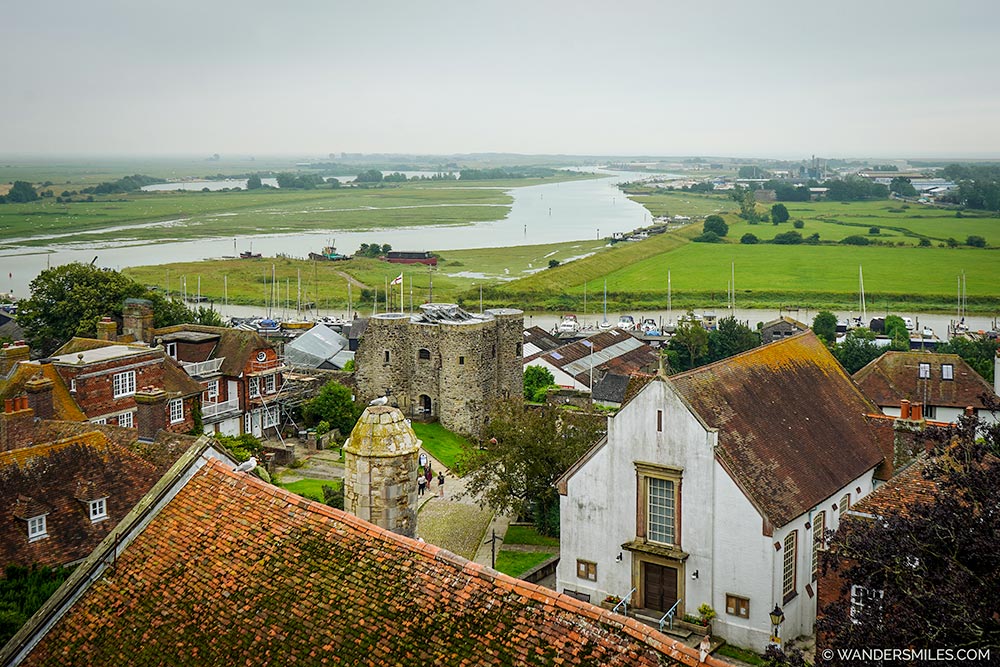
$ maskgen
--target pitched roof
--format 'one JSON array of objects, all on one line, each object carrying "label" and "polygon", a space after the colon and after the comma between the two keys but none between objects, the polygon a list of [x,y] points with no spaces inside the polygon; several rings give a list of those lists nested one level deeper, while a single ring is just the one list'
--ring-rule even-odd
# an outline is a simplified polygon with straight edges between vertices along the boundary
[{"label": "pitched roof", "polygon": [[[902,399],[927,405],[960,408],[971,406],[981,409],[986,407],[981,397],[985,393],[993,395],[993,388],[958,355],[926,352],[904,352],[890,351],[882,355],[854,374],[853,378],[860,388],[879,406],[899,406]],[[919,364],[929,364],[929,378],[923,379],[919,377]],[[953,380],[943,379],[943,365],[952,365]]]},{"label": "pitched roof", "polygon": [[176,361],[169,357],[165,357],[164,361],[163,388],[167,393],[176,396],[188,396],[200,394],[203,390],[201,385],[187,374]]},{"label": "pitched roof", "polygon": [[856,513],[880,516],[890,512],[904,512],[915,503],[932,501],[938,487],[934,481],[923,478],[923,471],[928,460],[920,458],[870,494],[853,505],[851,511]]},{"label": "pitched roof", "polygon": [[224,327],[190,324],[182,324],[155,329],[153,333],[153,339],[155,343],[162,337],[184,331],[219,335],[218,342],[210,357],[211,359],[225,358],[220,369],[224,375],[234,377],[239,376],[243,371],[252,353],[258,350],[274,347],[264,337],[254,331]]},{"label": "pitched roof", "polygon": [[770,523],[780,527],[838,491],[844,485],[882,462],[883,455],[865,415],[879,411],[858,389],[824,345],[810,330],[806,332],[667,379],[708,427],[718,429],[717,459]]},{"label": "pitched roof", "polygon": [[603,401],[617,403],[623,403],[630,380],[630,376],[611,373],[607,373],[592,389],[592,399],[596,401]]},{"label": "pitched roof", "polygon": [[563,344],[558,337],[554,336],[539,326],[533,326],[528,328],[524,329],[523,336],[524,350],[523,355],[524,359],[528,360],[540,354],[556,348]]},{"label": "pitched roof", "polygon": [[35,360],[28,362],[20,362],[13,368],[10,376],[5,380],[0,377],[0,400],[24,394],[26,390],[25,385],[30,379],[39,373],[53,382],[52,393],[54,418],[61,420],[86,421],[87,417],[78,406],[68,388],[51,363],[41,364]]},{"label": "pitched roof", "polygon": [[[63,565],[86,557],[161,477],[166,467],[159,461],[146,459],[142,451],[120,446],[109,441],[101,430],[76,428],[92,425],[72,423],[66,438],[0,453],[0,562],[25,566],[35,563]],[[47,538],[28,542],[26,519],[41,513],[39,507],[45,507]],[[96,522],[90,520],[88,501],[106,497],[107,518]],[[173,455],[174,460],[182,453],[183,449]],[[162,445],[154,453],[163,453]]]},{"label": "pitched roof", "polygon": [[628,375],[638,372],[654,372],[657,366],[659,355],[653,348],[628,332],[617,329],[612,329],[566,344],[537,356],[553,366],[572,376],[583,385],[589,386],[591,366],[604,372],[613,372],[620,375]]},{"label": "pitched roof", "polygon": [[333,361],[337,355],[349,347],[349,340],[321,323],[317,323],[312,328],[285,345],[284,350],[288,362],[292,365],[313,368],[328,367],[334,365]]},{"label": "pitched roof", "polygon": [[[107,540],[63,588],[81,592],[61,614],[24,659],[23,665],[63,665],[69,658],[85,664],[162,664],[165,659],[177,664],[219,665],[310,664],[485,664],[642,665],[697,664],[697,652],[636,621],[469,562],[438,547],[393,534],[339,510],[307,500],[210,460],[136,533],[118,555],[113,571],[102,568],[103,549],[114,547]],[[30,641],[41,623],[38,616],[0,654],[0,661]]]}]

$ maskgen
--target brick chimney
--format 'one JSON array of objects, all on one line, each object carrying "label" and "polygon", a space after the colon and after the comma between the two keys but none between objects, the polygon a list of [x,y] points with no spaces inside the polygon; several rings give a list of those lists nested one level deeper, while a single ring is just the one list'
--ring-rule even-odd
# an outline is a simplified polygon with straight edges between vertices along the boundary
[{"label": "brick chimney", "polygon": [[167,393],[161,389],[153,387],[144,387],[134,395],[137,406],[136,422],[139,433],[139,441],[152,442],[159,431],[166,428],[167,421],[166,404],[168,397]]},{"label": "brick chimney", "polygon": [[104,317],[99,321],[97,323],[97,339],[104,341],[115,342],[117,339],[117,323],[109,317]]},{"label": "brick chimney", "polygon": [[21,361],[28,361],[30,358],[30,347],[23,341],[18,341],[12,344],[4,344],[0,352],[0,376],[6,377],[14,366]]},{"label": "brick chimney", "polygon": [[25,447],[32,445],[34,440],[34,412],[29,406],[27,397],[23,395],[14,398],[5,400],[3,412],[0,416],[0,451],[8,451]]},{"label": "brick chimney", "polygon": [[45,377],[40,371],[25,384],[28,403],[37,418],[49,420],[54,418],[54,412],[52,392],[54,385],[53,381]]},{"label": "brick chimney", "polygon": [[152,302],[146,299],[130,298],[125,300],[123,312],[123,323],[122,330],[123,334],[133,334],[137,342],[152,343],[153,316]]}]

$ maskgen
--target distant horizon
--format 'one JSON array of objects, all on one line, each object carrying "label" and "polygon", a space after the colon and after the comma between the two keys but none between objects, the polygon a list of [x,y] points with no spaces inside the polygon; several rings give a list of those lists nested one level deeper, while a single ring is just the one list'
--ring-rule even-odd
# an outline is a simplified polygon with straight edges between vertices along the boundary
[{"label": "distant horizon", "polygon": [[306,156],[332,153],[475,154],[494,152],[525,155],[798,157],[898,156],[902,159],[1000,159],[1000,87],[996,86],[996,27],[1000,22],[1000,2],[965,0],[944,10],[932,0],[843,0],[834,7],[775,0],[764,6],[730,0],[713,2],[640,0],[615,6],[593,0],[513,0],[500,4],[438,0],[343,4],[314,0],[277,4],[267,0],[244,0],[238,4],[175,0],[168,10],[146,3],[108,0],[99,8],[66,0],[52,0],[43,21],[29,2],[6,6],[0,28],[0,58],[9,63],[0,115],[6,155],[131,157],[179,155]]}]

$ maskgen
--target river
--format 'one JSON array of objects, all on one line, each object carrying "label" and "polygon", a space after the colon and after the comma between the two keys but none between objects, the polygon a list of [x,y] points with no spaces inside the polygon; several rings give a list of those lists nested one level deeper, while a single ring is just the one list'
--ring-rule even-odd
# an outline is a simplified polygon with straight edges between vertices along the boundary
[{"label": "river", "polygon": [[[353,252],[363,243],[388,243],[398,250],[444,250],[541,244],[609,236],[615,232],[626,232],[649,223],[649,213],[640,205],[628,199],[617,188],[617,183],[651,176],[644,173],[617,172],[604,178],[527,186],[508,190],[514,200],[506,218],[460,226],[430,226],[370,230],[351,232],[324,230],[308,233],[239,236],[189,241],[119,244],[100,241],[63,243],[54,238],[47,246],[6,248],[0,252],[0,293],[10,293],[19,298],[27,297],[29,282],[44,268],[77,261],[119,270],[131,266],[154,265],[230,256],[250,249],[268,256],[279,254],[305,258],[310,251],[318,251],[333,238],[341,251]],[[238,230],[238,214],[222,212],[214,215],[232,215],[235,235]],[[182,220],[153,223],[159,225],[184,224]]]}]

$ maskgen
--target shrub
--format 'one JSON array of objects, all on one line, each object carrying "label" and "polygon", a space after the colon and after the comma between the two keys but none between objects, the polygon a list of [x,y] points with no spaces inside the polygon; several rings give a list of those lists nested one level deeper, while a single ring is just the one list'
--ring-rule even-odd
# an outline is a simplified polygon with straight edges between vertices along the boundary
[{"label": "shrub", "polygon": [[713,233],[722,238],[728,234],[729,228],[722,217],[716,214],[712,214],[705,218],[703,229],[703,236],[709,233]]},{"label": "shrub", "polygon": [[777,235],[772,239],[772,243],[779,244],[801,244],[803,240],[801,233],[794,231],[789,231]]},{"label": "shrub", "polygon": [[840,240],[841,244],[853,245],[862,246],[869,245],[870,242],[868,238],[860,235],[851,235]]},{"label": "shrub", "polygon": [[759,241],[758,237],[751,233],[747,233],[742,236],[740,240],[741,244],[757,244]]},{"label": "shrub", "polygon": [[974,247],[979,247],[981,248],[986,246],[986,240],[984,237],[976,235],[969,235],[966,240],[966,245]]},{"label": "shrub", "polygon": [[692,239],[694,242],[707,243],[718,243],[723,242],[722,238],[716,233],[712,231],[707,231],[699,236]]},{"label": "shrub", "polygon": [[923,237],[919,240],[918,245],[920,247],[930,247],[931,243],[930,239],[926,238],[927,237]]},{"label": "shrub", "polygon": [[793,223],[793,227],[796,229],[802,229],[804,226],[804,222],[801,220],[795,220]]},{"label": "shrub", "polygon": [[560,261],[556,259],[550,259],[548,263],[548,268],[554,268],[560,265]]},{"label": "shrub", "polygon": [[869,235],[879,235],[880,233],[880,228],[876,226],[873,226],[869,228]]}]

